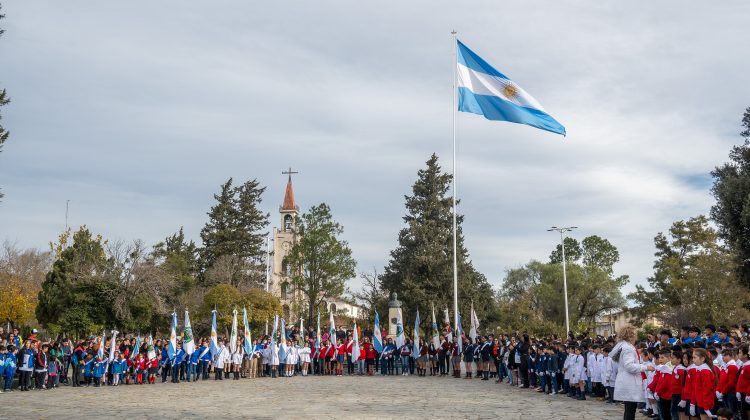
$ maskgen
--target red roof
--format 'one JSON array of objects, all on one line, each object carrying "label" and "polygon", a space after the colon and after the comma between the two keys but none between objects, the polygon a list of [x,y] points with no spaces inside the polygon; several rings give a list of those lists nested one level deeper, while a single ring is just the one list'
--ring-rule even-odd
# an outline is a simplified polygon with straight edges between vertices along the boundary
[{"label": "red roof", "polygon": [[293,189],[292,185],[291,176],[290,176],[287,184],[284,198],[282,208],[282,210],[296,210],[297,208]]}]

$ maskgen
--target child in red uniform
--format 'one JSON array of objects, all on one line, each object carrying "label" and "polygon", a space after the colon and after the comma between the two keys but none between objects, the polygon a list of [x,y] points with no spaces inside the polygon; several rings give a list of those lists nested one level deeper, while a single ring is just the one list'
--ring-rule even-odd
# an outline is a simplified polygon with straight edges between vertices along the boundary
[{"label": "child in red uniform", "polygon": [[750,403],[748,400],[748,396],[750,392],[750,348],[747,343],[739,348],[738,352],[739,360],[742,364],[739,370],[737,382],[735,387],[736,395],[741,412],[748,416],[750,409]]},{"label": "child in red uniform", "polygon": [[671,418],[672,394],[672,384],[673,382],[672,369],[668,364],[671,359],[671,352],[668,350],[662,350],[658,352],[660,370],[661,374],[658,383],[653,390],[654,394],[658,401],[659,411],[662,417],[666,419]]},{"label": "child in red uniform", "polygon": [[692,352],[690,349],[686,354],[686,355],[690,364],[687,367],[685,371],[685,377],[681,397],[681,401],[679,405],[684,411],[684,418],[690,417],[690,403],[694,388],[693,382],[696,375],[696,367],[692,360]]},{"label": "child in red uniform", "polygon": [[707,351],[702,348],[697,348],[693,350],[693,364],[697,366],[695,376],[693,379],[693,391],[691,397],[691,401],[690,412],[691,416],[700,416],[702,420],[707,420],[713,417],[712,411],[714,406],[716,387],[718,381],[713,366],[712,361]]},{"label": "child in red uniform", "polygon": [[366,363],[367,369],[367,373],[370,377],[373,375],[375,360],[377,356],[377,352],[376,352],[373,344],[368,341],[370,340],[366,338],[365,344],[363,348],[365,352]]},{"label": "child in red uniform", "polygon": [[716,395],[718,401],[723,402],[724,407],[731,409],[734,409],[736,401],[735,390],[735,386],[739,372],[739,369],[735,361],[736,353],[736,349],[724,349],[722,353],[722,357],[725,365],[720,369],[719,376],[719,381],[717,386]]},{"label": "child in red uniform", "polygon": [[683,352],[676,350],[671,353],[671,359],[673,367],[672,369],[671,388],[671,407],[670,411],[674,419],[675,415],[681,416],[685,414],[680,412],[679,404],[682,398],[681,396],[683,391],[683,385],[685,378],[685,370],[686,368],[683,359]]}]

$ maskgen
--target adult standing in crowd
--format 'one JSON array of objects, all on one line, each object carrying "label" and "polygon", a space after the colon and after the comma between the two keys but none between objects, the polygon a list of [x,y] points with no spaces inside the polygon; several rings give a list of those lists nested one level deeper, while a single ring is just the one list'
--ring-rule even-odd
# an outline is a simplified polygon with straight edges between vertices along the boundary
[{"label": "adult standing in crowd", "polygon": [[653,366],[648,366],[641,361],[640,356],[634,345],[636,342],[636,332],[633,327],[625,326],[619,332],[618,337],[620,340],[610,354],[611,359],[618,363],[618,372],[615,384],[614,399],[624,403],[624,420],[634,420],[638,403],[645,402],[643,382],[646,376],[646,372],[655,370]]}]

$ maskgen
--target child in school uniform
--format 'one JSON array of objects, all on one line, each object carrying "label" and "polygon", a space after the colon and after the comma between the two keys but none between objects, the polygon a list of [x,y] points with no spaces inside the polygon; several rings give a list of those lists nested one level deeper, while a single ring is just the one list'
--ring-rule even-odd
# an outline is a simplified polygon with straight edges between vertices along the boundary
[{"label": "child in school uniform", "polygon": [[115,353],[116,357],[112,364],[112,386],[118,386],[122,379],[122,375],[124,374],[122,361],[124,361],[122,353],[121,354],[119,351]]},{"label": "child in school uniform", "polygon": [[735,395],[738,401],[738,409],[743,414],[743,418],[749,418],[746,416],[750,415],[750,402],[748,396],[750,393],[750,348],[748,344],[744,344],[738,348],[738,357],[740,364],[738,378],[735,387]]},{"label": "child in school uniform", "polygon": [[13,379],[16,371],[17,363],[15,352],[16,349],[14,345],[9,345],[7,348],[7,352],[4,358],[4,365],[2,369],[5,378],[4,385],[4,392],[11,392]]},{"label": "child in school uniform", "polygon": [[568,356],[566,358],[563,365],[564,379],[564,387],[569,397],[574,397],[576,393],[575,390],[575,385],[572,381],[573,375],[573,370],[572,368],[576,358],[575,353],[574,347],[570,346],[567,349]]},{"label": "child in school uniform", "polygon": [[697,348],[693,350],[693,364],[697,365],[696,372],[696,376],[693,381],[694,387],[694,391],[691,398],[690,413],[691,416],[701,416],[702,420],[713,418],[713,411],[716,386],[716,376],[713,368],[713,364],[708,352],[702,348]]},{"label": "child in school uniform", "polygon": [[86,354],[84,361],[84,367],[83,365],[85,386],[88,387],[93,383],[93,372],[95,360],[91,354]]},{"label": "child in school uniform", "polygon": [[737,354],[736,350],[727,348],[722,351],[722,357],[723,365],[719,372],[719,379],[716,392],[716,397],[720,404],[729,409],[734,409],[737,403],[735,387],[739,373],[739,368],[735,359]]},{"label": "child in school uniform", "polygon": [[681,416],[679,404],[682,399],[683,385],[685,378],[686,367],[683,361],[683,353],[679,350],[673,350],[671,354],[672,371],[671,372],[671,382],[672,386],[671,390],[672,398],[671,396],[670,413],[673,419]]},{"label": "child in school uniform", "polygon": [[656,374],[656,366],[653,360],[653,353],[651,349],[645,348],[640,350],[643,363],[648,367],[652,367],[655,369],[651,369],[646,372],[646,379],[644,382],[644,393],[646,400],[646,405],[645,414],[650,417],[651,416],[658,413],[658,407],[656,403],[656,400],[652,392],[648,388]]},{"label": "child in school uniform", "polygon": [[102,379],[105,372],[106,364],[104,360],[97,356],[93,363],[93,368],[92,375],[95,387],[100,387],[102,383]]},{"label": "child in school uniform", "polygon": [[659,377],[658,381],[653,389],[653,393],[657,402],[659,412],[662,419],[669,420],[672,416],[671,412],[672,400],[672,384],[673,380],[672,371],[673,367],[671,363],[671,352],[665,349],[658,351],[658,365],[657,370]]},{"label": "child in school uniform", "polygon": [[60,362],[56,356],[50,356],[49,359],[47,374],[47,389],[52,389],[58,387],[58,376],[60,372],[61,366]]},{"label": "child in school uniform", "polygon": [[614,390],[617,374],[618,364],[613,361],[609,354],[613,348],[610,347],[605,347],[603,351],[603,360],[604,364],[602,376],[602,383],[606,390],[607,394],[607,403],[614,404]]},{"label": "child in school uniform", "polygon": [[601,349],[599,345],[594,345],[592,348],[593,357],[590,361],[589,369],[591,373],[592,393],[599,401],[604,401],[605,397],[605,392],[603,384],[602,374],[604,361],[604,357],[601,353]]},{"label": "child in school uniform", "polygon": [[572,397],[581,400],[585,400],[585,387],[587,376],[584,356],[581,353],[585,350],[581,347],[575,347],[575,354],[572,359],[570,370],[572,371],[570,378],[570,385],[573,390],[574,394]]}]

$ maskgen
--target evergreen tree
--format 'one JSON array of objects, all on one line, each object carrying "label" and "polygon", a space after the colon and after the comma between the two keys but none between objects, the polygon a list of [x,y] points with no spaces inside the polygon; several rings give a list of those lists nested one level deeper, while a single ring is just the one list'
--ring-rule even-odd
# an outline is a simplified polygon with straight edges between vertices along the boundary
[{"label": "evergreen tree", "polygon": [[[58,247],[60,251],[51,271],[47,273],[38,296],[39,302],[36,311],[37,320],[45,327],[80,334],[89,333],[110,323],[114,318],[110,309],[111,291],[117,288],[110,275],[112,268],[110,261],[106,256],[101,236],[94,237],[84,225],[73,236],[73,244],[68,247]],[[61,243],[67,242],[67,234],[62,234]]]},{"label": "evergreen tree", "polygon": [[343,227],[334,221],[329,207],[324,202],[300,216],[296,221],[295,229],[298,234],[298,239],[284,259],[284,264],[292,267],[292,281],[296,289],[300,291],[304,298],[307,308],[307,319],[308,325],[312,325],[317,310],[320,304],[327,299],[340,297],[345,291],[345,282],[355,275],[356,262],[352,257],[352,252],[347,242],[338,238],[343,232]]},{"label": "evergreen tree", "polygon": [[159,267],[169,276],[173,279],[174,289],[170,296],[169,303],[182,308],[185,304],[180,298],[195,287],[197,278],[199,271],[198,250],[195,244],[192,240],[186,241],[182,226],[178,232],[168,237],[163,241],[155,245],[152,255]]},{"label": "evergreen tree", "polygon": [[224,282],[237,286],[252,286],[260,283],[263,278],[263,265],[265,258],[263,246],[265,235],[264,229],[268,224],[269,215],[259,210],[262,193],[266,190],[255,180],[249,181],[238,187],[233,187],[231,177],[221,188],[221,192],[213,197],[218,201],[208,214],[209,220],[201,231],[203,246],[201,250],[201,264],[205,271],[203,277],[205,283],[209,285]]},{"label": "evergreen tree", "polygon": [[[423,314],[433,301],[436,308],[453,308],[452,198],[448,194],[453,175],[443,173],[438,163],[438,158],[434,153],[427,162],[426,168],[419,170],[417,179],[412,188],[413,195],[404,197],[407,213],[403,219],[406,225],[400,232],[398,238],[398,247],[391,252],[391,259],[380,278],[382,289],[388,293],[397,292],[403,306],[405,316],[415,313],[419,306]],[[470,306],[472,301],[479,318],[488,318],[493,300],[493,291],[485,276],[474,269],[464,244],[461,226],[463,215],[457,215],[458,290],[459,308],[464,326],[468,327]]]},{"label": "evergreen tree", "polygon": [[716,203],[711,209],[711,217],[718,225],[718,233],[736,255],[740,276],[740,280],[746,287],[750,287],[750,198],[750,145],[750,107],[745,110],[741,124],[743,129],[740,134],[744,139],[744,143],[733,147],[729,155],[730,161],[712,171],[714,182],[711,192],[716,199]]},{"label": "evergreen tree", "polygon": [[[9,132],[0,124],[0,151],[2,150],[2,146],[9,136]],[[10,101],[9,97],[8,97],[5,88],[0,91],[0,108],[5,105],[7,105]],[[0,21],[6,16],[0,12]],[[0,28],[0,37],[4,33],[4,29]],[[0,200],[4,195],[0,190]],[[0,121],[2,120],[2,116],[0,113]],[[2,6],[0,3],[0,10],[2,10]]]}]

